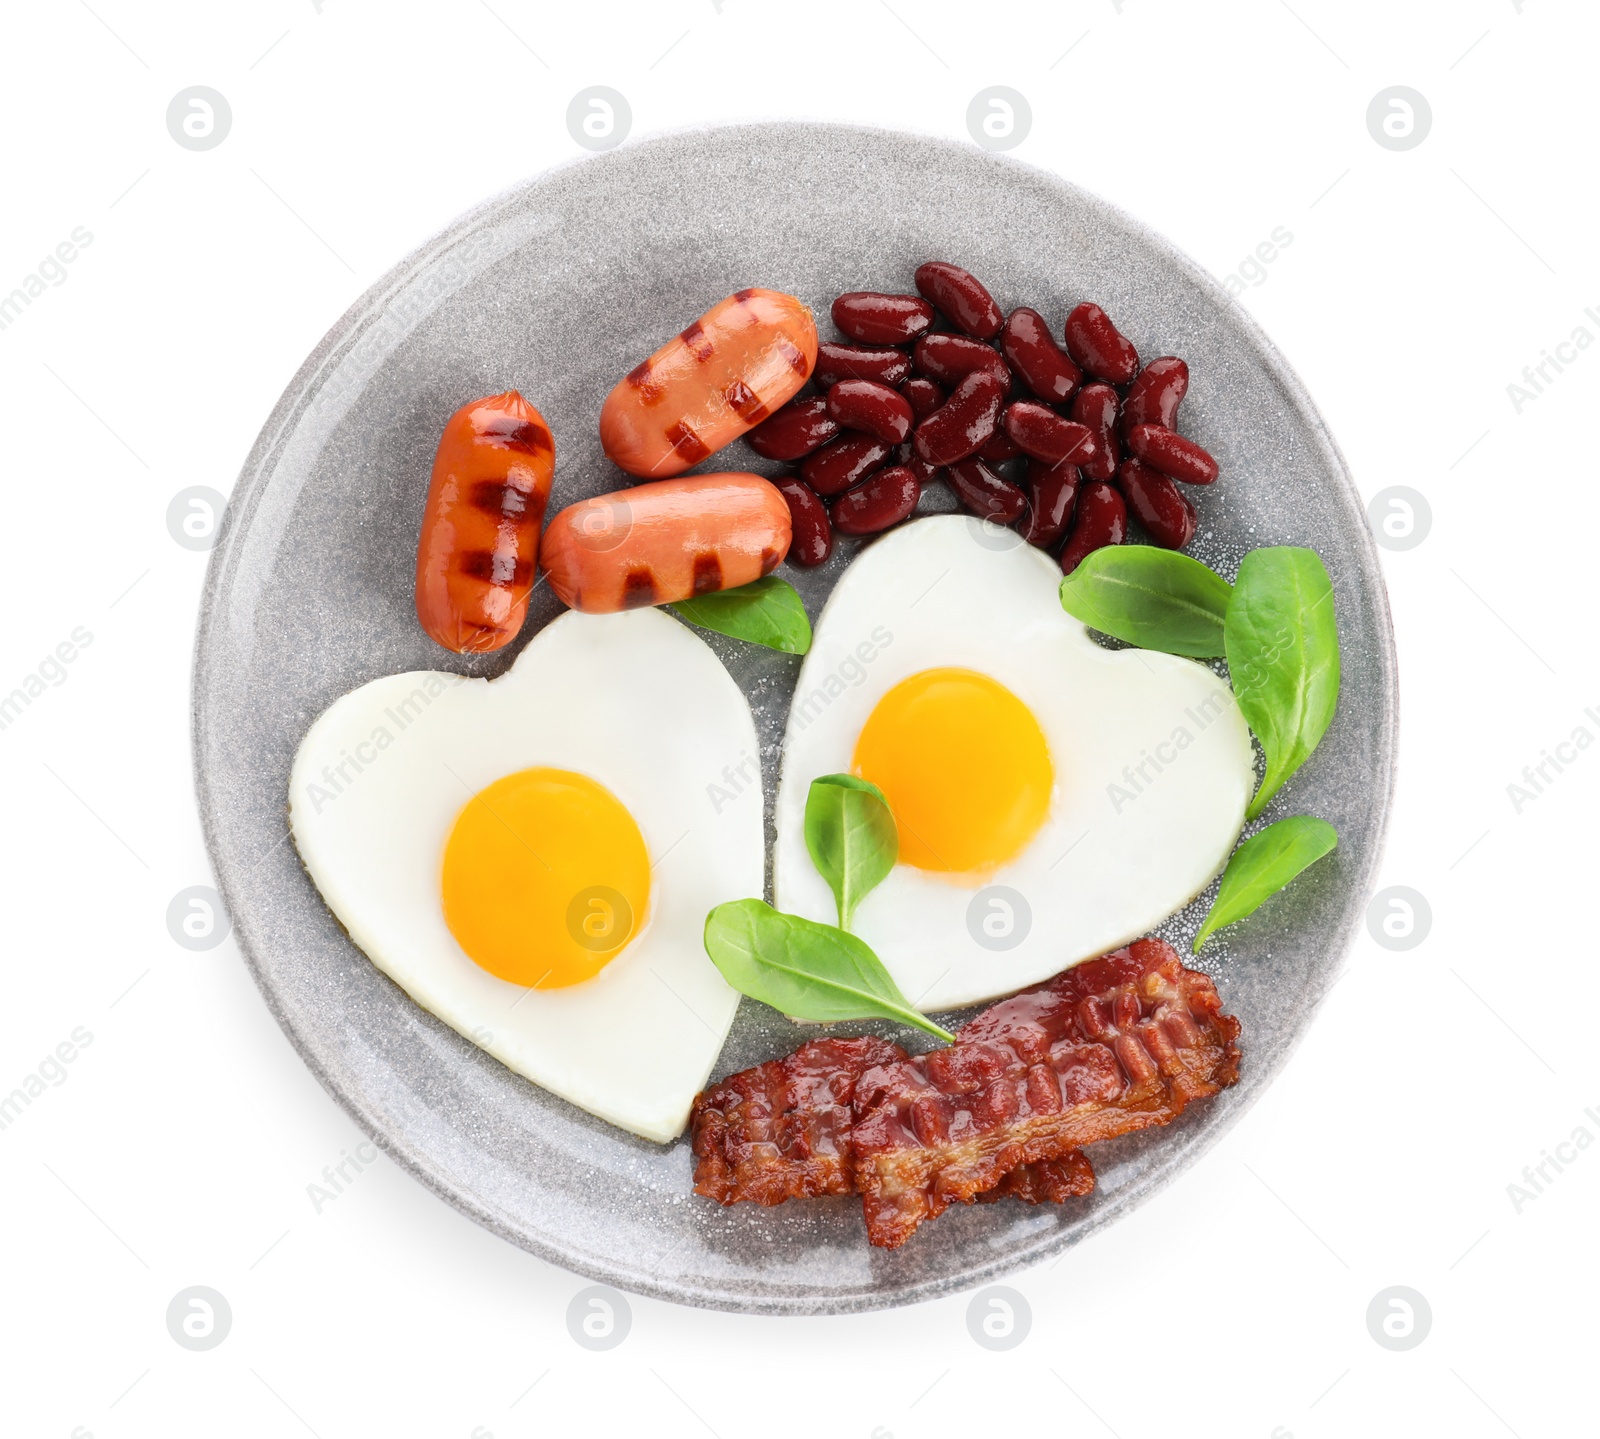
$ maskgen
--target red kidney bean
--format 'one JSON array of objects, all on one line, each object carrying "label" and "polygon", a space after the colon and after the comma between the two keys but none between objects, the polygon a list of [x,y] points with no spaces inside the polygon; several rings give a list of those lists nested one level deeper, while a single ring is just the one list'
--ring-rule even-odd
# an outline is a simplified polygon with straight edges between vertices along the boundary
[{"label": "red kidney bean", "polygon": [[1098,453],[1082,464],[1084,479],[1100,482],[1109,482],[1114,478],[1121,455],[1116,428],[1120,399],[1113,387],[1102,383],[1095,383],[1081,389],[1074,399],[1070,413],[1072,420],[1085,426],[1094,434]]},{"label": "red kidney bean", "polygon": [[1078,497],[1071,534],[1060,556],[1060,566],[1069,575],[1089,553],[1100,548],[1123,543],[1126,537],[1127,511],[1123,497],[1108,484],[1092,482],[1083,487]]},{"label": "red kidney bean", "polygon": [[1021,517],[1027,508],[1027,498],[1020,489],[998,475],[981,460],[970,458],[951,465],[946,472],[946,481],[964,507],[977,516],[1003,524],[1011,524]]},{"label": "red kidney bean", "polygon": [[1009,405],[1002,416],[1004,431],[1024,453],[1052,464],[1067,462],[1082,466],[1094,459],[1098,451],[1093,432],[1083,424],[1063,418],[1045,405],[1031,401],[1021,400]]},{"label": "red kidney bean", "polygon": [[920,266],[914,275],[917,290],[958,328],[981,340],[991,339],[1000,329],[1004,316],[984,285],[967,271],[955,265],[943,262],[929,262]]},{"label": "red kidney bean", "polygon": [[836,327],[854,341],[868,345],[900,345],[909,343],[932,326],[935,316],[934,308],[925,300],[917,296],[871,292],[851,292],[841,295],[833,302],[831,313]]},{"label": "red kidney bean", "polygon": [[910,403],[915,421],[919,423],[943,404],[946,398],[946,391],[933,381],[922,376],[916,376],[902,383],[899,391]]},{"label": "red kidney bean", "polygon": [[1186,394],[1189,383],[1189,368],[1183,360],[1175,357],[1160,357],[1149,362],[1134,380],[1123,402],[1122,427],[1124,435],[1137,424],[1156,424],[1175,430],[1178,407]]},{"label": "red kidney bean", "polygon": [[817,358],[813,373],[816,384],[824,389],[843,379],[864,379],[896,387],[911,374],[911,361],[901,350],[885,347],[868,347],[829,342],[818,344]]},{"label": "red kidney bean", "polygon": [[1045,320],[1036,310],[1020,307],[1008,317],[1000,335],[1001,348],[1011,368],[1035,395],[1047,402],[1060,405],[1070,398],[1082,380],[1082,371],[1056,343]]},{"label": "red kidney bean", "polygon": [[915,509],[921,494],[922,483],[908,466],[894,466],[880,470],[863,483],[837,498],[832,505],[832,525],[841,534],[856,536],[877,533],[909,517]]},{"label": "red kidney bean", "polygon": [[1065,534],[1071,519],[1080,481],[1079,469],[1071,465],[1049,465],[1042,461],[1029,459],[1027,484],[1030,504],[1028,516],[1021,529],[1022,536],[1029,543],[1043,549],[1052,548]]},{"label": "red kidney bean", "polygon": [[792,523],[792,539],[786,558],[802,566],[810,567],[822,564],[829,558],[833,545],[833,530],[826,507],[816,493],[797,476],[791,474],[777,477],[772,482],[788,504]]},{"label": "red kidney bean", "polygon": [[995,431],[1005,391],[1005,384],[991,370],[976,370],[961,380],[942,407],[918,425],[913,441],[917,455],[929,465],[944,466],[968,458],[982,448]]},{"label": "red kidney bean", "polygon": [[804,396],[793,400],[746,434],[744,439],[757,454],[772,460],[787,462],[800,460],[836,435],[840,426],[828,415],[826,400],[820,396]]},{"label": "red kidney bean", "polygon": [[1015,443],[1001,428],[997,428],[995,433],[979,452],[979,458],[992,465],[1005,463],[1016,458],[1022,453]]},{"label": "red kidney bean", "polygon": [[922,336],[917,342],[912,353],[913,366],[919,372],[947,386],[954,386],[967,374],[980,369],[988,369],[1010,384],[1011,376],[1004,359],[992,346],[966,336],[937,332]]},{"label": "red kidney bean", "polygon": [[930,465],[917,455],[913,444],[908,442],[897,447],[894,457],[894,464],[909,467],[924,487],[944,473],[942,467]]},{"label": "red kidney bean", "polygon": [[837,424],[848,429],[865,432],[888,444],[898,444],[906,440],[912,428],[913,412],[910,402],[896,390],[876,382],[863,380],[841,380],[830,387],[826,399],[828,414]]},{"label": "red kidney bean", "polygon": [[1192,484],[1210,484],[1219,477],[1219,466],[1213,457],[1199,445],[1174,431],[1158,425],[1145,424],[1132,427],[1127,436],[1129,447],[1137,458],[1172,478]]},{"label": "red kidney bean", "polygon": [[859,483],[882,466],[891,454],[892,447],[868,435],[849,435],[837,439],[805,460],[800,469],[801,477],[820,495],[826,497],[837,495]]},{"label": "red kidney bean", "polygon": [[1131,512],[1158,545],[1175,550],[1182,550],[1193,537],[1198,522],[1194,505],[1171,478],[1135,459],[1127,459],[1121,465],[1118,472],[1118,484]]},{"label": "red kidney bean", "polygon": [[1085,302],[1076,307],[1068,316],[1065,326],[1066,347],[1072,359],[1092,376],[1118,385],[1127,384],[1134,380],[1139,368],[1139,359],[1134,344],[1119,332],[1104,310],[1094,304]]}]

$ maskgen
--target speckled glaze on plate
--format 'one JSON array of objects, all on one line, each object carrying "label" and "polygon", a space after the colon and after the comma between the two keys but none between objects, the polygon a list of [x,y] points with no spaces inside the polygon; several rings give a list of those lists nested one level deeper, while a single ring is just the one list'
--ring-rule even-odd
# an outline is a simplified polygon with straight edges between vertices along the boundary
[{"label": "speckled glaze on plate", "polygon": [[[436,1193],[506,1239],[585,1276],[682,1303],[764,1313],[840,1313],[909,1303],[985,1282],[1053,1255],[1126,1212],[1195,1161],[1267,1086],[1309,1024],[1359,921],[1380,849],[1390,796],[1396,724],[1395,664],[1385,593],[1359,501],[1336,448],[1288,365],[1215,283],[1158,237],[1063,180],[963,144],[840,126],[788,123],[698,130],[631,145],[546,174],[480,207],[413,254],[361,298],[310,356],[272,413],[236,484],[209,572],[196,645],[194,742],[199,801],[212,860],[242,949],[268,1004],[308,1065],[363,1129]],[[1336,585],[1344,680],[1339,712],[1320,749],[1268,813],[1317,812],[1339,828],[1339,850],[1234,931],[1206,964],[1245,1031],[1242,1082],[1171,1126],[1093,1147],[1098,1189],[1067,1206],[982,1205],[949,1213],[891,1254],[868,1248],[858,1203],[824,1200],[724,1209],[692,1195],[689,1145],[641,1142],[528,1084],[416,1006],[347,940],[285,841],[287,781],[294,750],[313,719],[339,695],[378,676],[418,668],[495,675],[516,652],[465,660],[434,647],[416,624],[411,593],[415,545],[434,447],[444,420],[465,400],[517,386],[545,413],[558,440],[555,507],[629,483],[599,452],[597,413],[614,380],[721,296],[752,284],[799,294],[826,324],[831,297],[846,289],[908,290],[916,264],[949,258],[979,273],[1005,308],[1031,304],[1056,324],[1082,298],[1101,302],[1146,356],[1182,354],[1194,373],[1182,427],[1221,460],[1224,480],[1198,496],[1202,531],[1191,551],[1229,572],[1243,550],[1264,542],[1313,545]],[[711,637],[756,712],[769,806],[797,659]],[[746,1000],[716,1069],[719,1075],[786,1051],[807,1032]],[[843,541],[821,571],[785,570],[815,613],[860,542]],[[702,467],[775,471],[738,443]],[[551,619],[557,605],[541,587],[525,635]],[[1162,931],[1192,934],[1207,895]],[[953,508],[941,488],[923,509]]]}]

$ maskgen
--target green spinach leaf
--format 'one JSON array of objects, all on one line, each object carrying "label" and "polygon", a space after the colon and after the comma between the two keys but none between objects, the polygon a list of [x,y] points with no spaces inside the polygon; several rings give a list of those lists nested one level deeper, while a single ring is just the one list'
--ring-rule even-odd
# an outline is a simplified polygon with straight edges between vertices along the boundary
[{"label": "green spinach leaf", "polygon": [[748,899],[720,904],[707,915],[704,943],[709,956],[732,988],[795,1018],[822,1023],[863,1018],[887,1018],[916,1027],[951,1043],[955,1037],[913,1009],[878,958],[862,940],[842,930],[776,911],[760,900]]},{"label": "green spinach leaf", "polygon": [[1068,613],[1095,629],[1138,647],[1196,658],[1216,657],[1224,654],[1224,616],[1232,589],[1227,581],[1203,564],[1179,552],[1154,547],[1125,545],[1106,547],[1091,553],[1060,585],[1061,603]]},{"label": "green spinach leaf", "polygon": [[668,606],[682,618],[700,627],[787,653],[806,654],[811,644],[812,632],[801,598],[791,584],[770,574],[741,587],[702,594]]},{"label": "green spinach leaf", "polygon": [[835,895],[840,929],[849,930],[858,903],[892,871],[898,855],[898,830],[884,795],[875,785],[846,773],[815,778],[809,789],[804,818],[805,839],[811,858]]},{"label": "green spinach leaf", "polygon": [[1231,857],[1224,872],[1217,897],[1192,943],[1196,954],[1210,934],[1249,915],[1267,899],[1285,887],[1305,869],[1337,847],[1337,835],[1333,826],[1316,817],[1295,815],[1273,823],[1240,845]]},{"label": "green spinach leaf", "polygon": [[1267,760],[1264,778],[1246,813],[1253,819],[1314,750],[1335,713],[1340,681],[1340,661],[1331,582],[1319,556],[1312,549],[1271,546],[1249,552],[1241,563],[1224,619],[1224,636],[1233,692],[1246,721],[1262,745]]}]

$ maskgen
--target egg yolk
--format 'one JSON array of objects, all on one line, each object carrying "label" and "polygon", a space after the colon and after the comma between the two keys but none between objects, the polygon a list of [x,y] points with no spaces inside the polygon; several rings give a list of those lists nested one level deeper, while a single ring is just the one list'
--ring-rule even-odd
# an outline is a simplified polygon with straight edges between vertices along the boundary
[{"label": "egg yolk", "polygon": [[612,793],[583,774],[539,766],[503,777],[475,794],[458,815],[445,846],[442,880],[443,910],[450,930],[467,955],[488,972],[517,985],[550,990],[590,980],[625,947],[644,921],[650,893],[650,860],[636,821]]},{"label": "egg yolk", "polygon": [[924,870],[959,875],[982,875],[1017,855],[1031,840],[1047,815],[1054,779],[1051,758],[1040,726],[1028,707],[1010,690],[984,674],[961,668],[937,668],[918,673],[897,684],[880,699],[858,737],[853,760],[854,773],[882,789],[899,828],[899,862]]}]

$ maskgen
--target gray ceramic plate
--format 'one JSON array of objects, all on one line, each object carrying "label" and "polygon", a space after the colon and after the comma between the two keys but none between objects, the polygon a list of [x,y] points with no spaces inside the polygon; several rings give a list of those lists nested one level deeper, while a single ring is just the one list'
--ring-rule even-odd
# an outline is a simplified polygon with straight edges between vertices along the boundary
[{"label": "gray ceramic plate", "polygon": [[[468,214],[363,295],[308,359],[271,415],[234,490],[203,598],[194,680],[197,786],[210,852],[243,950],[267,1002],[310,1068],[364,1129],[437,1194],[512,1242],[586,1276],[684,1303],[768,1313],[842,1312],[906,1303],[990,1280],[1062,1250],[1130,1209],[1195,1161],[1271,1080],[1311,1021],[1362,913],[1389,806],[1396,721],[1395,666],[1385,594],[1359,502],[1336,448],[1289,367],[1218,286],[1163,241],[1064,181],[962,144],[837,126],[781,124],[690,132],[629,146],[540,177]],[[1345,680],[1338,715],[1319,751],[1277,807],[1326,816],[1342,836],[1335,855],[1233,932],[1211,967],[1245,1034],[1242,1083],[1170,1127],[1095,1147],[1096,1192],[1061,1208],[986,1204],[946,1215],[894,1254],[870,1250],[856,1203],[824,1200],[726,1210],[691,1195],[689,1148],[640,1142],[528,1084],[417,1007],[356,950],[322,903],[284,836],[288,767],[307,725],[337,696],[380,675],[428,667],[497,674],[513,653],[462,661],[430,644],[412,612],[413,553],[433,450],[444,419],[467,399],[517,386],[543,410],[559,441],[555,505],[626,483],[598,451],[597,411],[615,379],[717,299],[751,284],[799,294],[825,322],[831,297],[846,289],[907,290],[917,263],[947,257],[978,272],[1005,307],[1028,303],[1056,322],[1083,297],[1103,303],[1145,355],[1182,354],[1194,372],[1182,425],[1221,460],[1225,479],[1202,496],[1197,556],[1227,567],[1260,542],[1314,545],[1334,575]],[[752,701],[764,746],[769,802],[796,659],[714,640]],[[721,1074],[788,1050],[803,1032],[746,1001],[717,1068]],[[822,571],[792,573],[814,615],[855,547],[844,542]],[[739,444],[709,465],[773,470]],[[555,605],[541,588],[527,632],[549,620]],[[1171,926],[1191,930],[1204,900]]]}]

